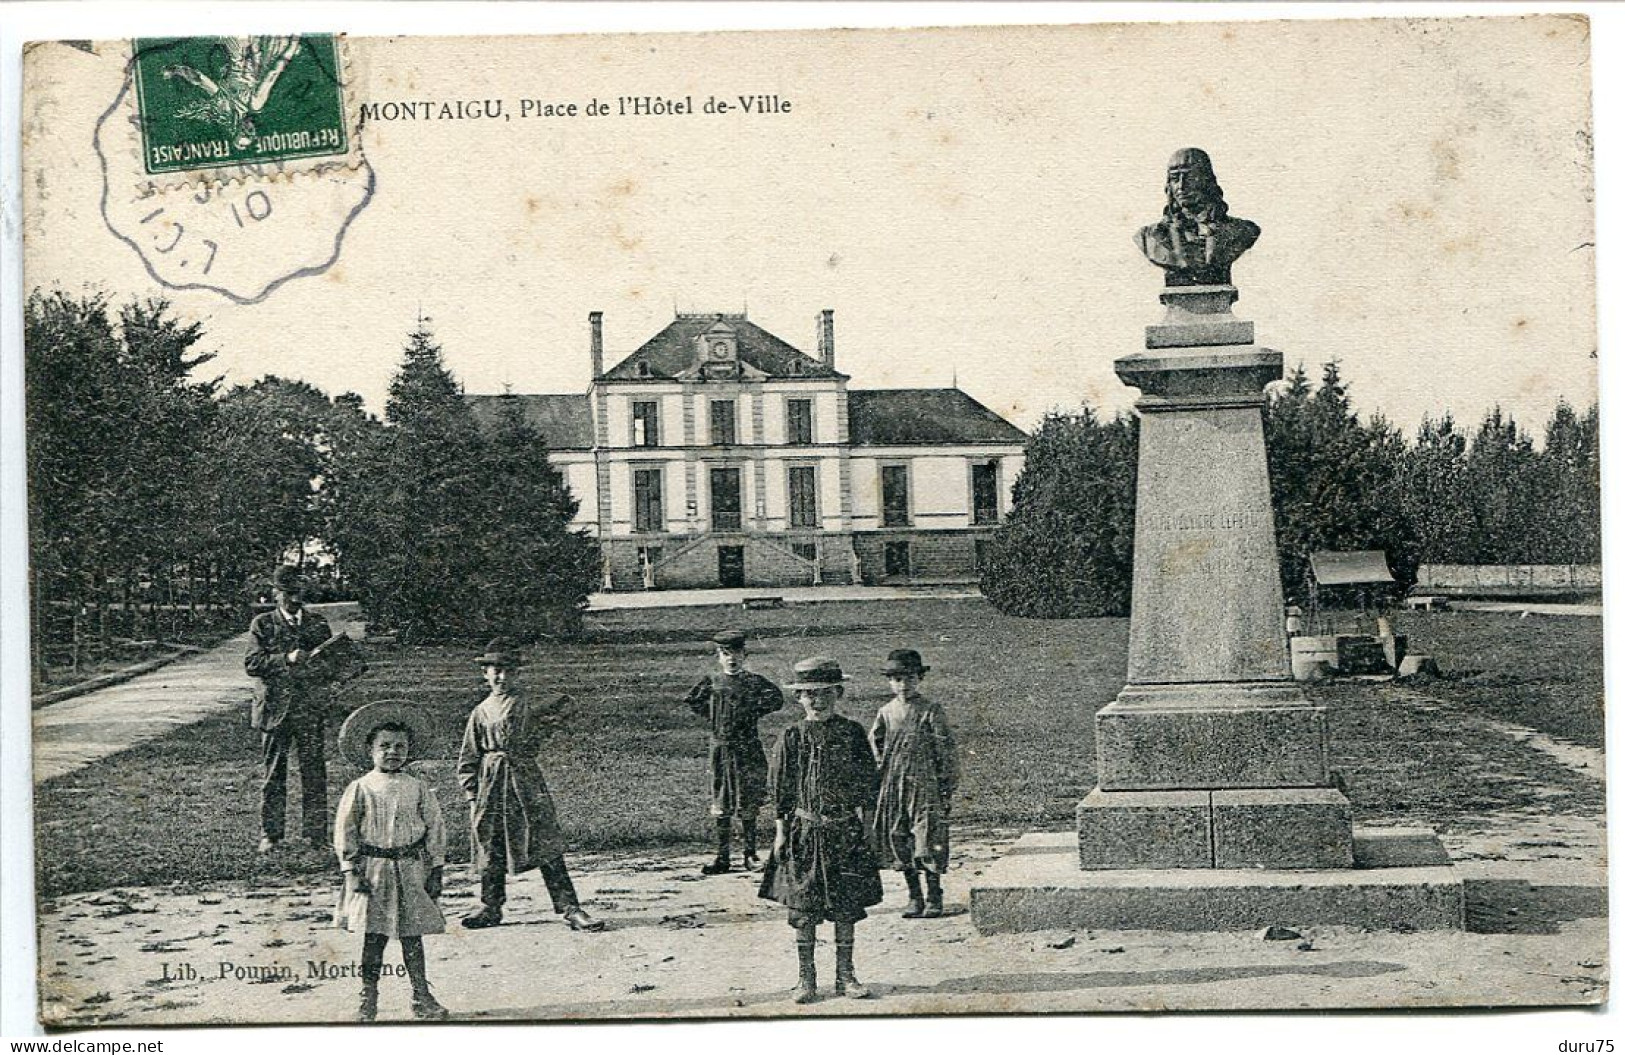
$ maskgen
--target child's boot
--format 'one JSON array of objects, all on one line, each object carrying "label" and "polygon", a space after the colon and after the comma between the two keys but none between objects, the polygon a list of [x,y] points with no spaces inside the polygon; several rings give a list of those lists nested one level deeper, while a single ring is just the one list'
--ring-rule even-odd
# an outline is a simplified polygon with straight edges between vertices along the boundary
[{"label": "child's boot", "polygon": [[760,864],[757,854],[757,824],[755,816],[742,820],[741,826],[742,832],[742,868],[747,871],[755,869]]},{"label": "child's boot", "polygon": [[411,981],[413,995],[411,1005],[413,1016],[419,1020],[438,1021],[446,1019],[450,1013],[432,995],[426,973],[426,965],[422,937],[401,937],[401,943],[404,963]]},{"label": "child's boot", "polygon": [[717,854],[713,862],[701,867],[702,874],[707,876],[728,873],[731,868],[731,818],[723,817],[716,820],[716,836]]},{"label": "child's boot", "polygon": [[363,983],[361,999],[356,1015],[358,1021],[371,1022],[376,1020],[378,1003],[378,989],[382,971],[382,958],[387,936],[367,933],[363,942],[361,973]]},{"label": "child's boot", "polygon": [[793,1001],[798,1004],[809,1004],[817,1000],[817,984],[815,960],[816,937],[814,928],[798,928],[796,941],[799,969],[798,983],[792,994]]},{"label": "child's boot", "polygon": [[437,1001],[426,984],[420,989],[414,985],[411,1007],[414,1017],[420,1020],[433,1021],[443,1021],[449,1017],[449,1011]]},{"label": "child's boot", "polygon": [[865,999],[871,997],[871,991],[857,979],[853,963],[854,947],[854,935],[848,930],[845,934],[838,933],[836,941],[836,971],[835,994],[853,999]]},{"label": "child's boot", "polygon": [[943,915],[943,899],[940,876],[934,872],[927,871],[925,875],[926,883],[926,898],[924,910],[922,914],[925,918],[937,918]]},{"label": "child's boot", "polygon": [[909,894],[908,902],[901,914],[903,918],[912,919],[921,917],[925,912],[925,904],[923,899],[918,871],[910,868],[902,870]]},{"label": "child's boot", "polygon": [[497,873],[494,868],[481,875],[481,893],[482,909],[463,918],[461,924],[465,929],[481,929],[497,926],[503,921],[502,907],[505,901],[505,873]]}]

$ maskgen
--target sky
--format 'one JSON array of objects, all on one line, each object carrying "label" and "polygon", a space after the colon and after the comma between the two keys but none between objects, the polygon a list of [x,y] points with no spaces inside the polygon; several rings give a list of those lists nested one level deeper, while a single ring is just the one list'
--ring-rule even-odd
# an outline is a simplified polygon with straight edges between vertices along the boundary
[{"label": "sky", "polygon": [[602,310],[610,362],[640,345],[681,311],[737,311],[810,352],[818,310],[835,310],[838,364],[859,388],[958,385],[1024,427],[1083,400],[1114,411],[1133,401],[1111,362],[1143,348],[1143,326],[1159,319],[1160,274],[1137,253],[1132,234],[1159,217],[1165,162],[1177,147],[1202,146],[1212,155],[1232,213],[1260,224],[1263,237],[1235,268],[1239,317],[1254,320],[1258,342],[1311,369],[1336,358],[1362,412],[1379,411],[1406,429],[1444,410],[1471,421],[1496,404],[1537,432],[1559,399],[1587,405],[1596,395],[1588,44],[1583,21],[1552,18],[1398,20],[542,38],[353,38],[347,43],[356,102],[565,99],[773,94],[792,104],[785,115],[370,123],[360,141],[377,188],[345,232],[336,263],[320,275],[289,280],[258,305],[158,286],[133,248],[111,235],[99,207],[103,176],[88,146],[97,120],[120,91],[126,50],[37,49],[25,88],[25,282],[30,287],[170,297],[180,315],[203,322],[213,371],[238,384],[270,372],[361,395],[379,411],[408,333],[424,315],[468,392],[581,392],[589,381],[587,313]]}]

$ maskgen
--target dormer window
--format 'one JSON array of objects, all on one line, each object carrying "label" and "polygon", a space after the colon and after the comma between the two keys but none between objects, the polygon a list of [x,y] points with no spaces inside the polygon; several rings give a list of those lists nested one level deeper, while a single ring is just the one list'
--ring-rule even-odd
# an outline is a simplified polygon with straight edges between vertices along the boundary
[{"label": "dormer window", "polygon": [[802,364],[800,360],[792,360],[789,369],[790,374],[794,376],[800,376],[803,372]]},{"label": "dormer window", "polygon": [[636,370],[637,376],[641,378],[647,378],[653,375],[648,363],[644,361],[640,361],[637,365]]}]

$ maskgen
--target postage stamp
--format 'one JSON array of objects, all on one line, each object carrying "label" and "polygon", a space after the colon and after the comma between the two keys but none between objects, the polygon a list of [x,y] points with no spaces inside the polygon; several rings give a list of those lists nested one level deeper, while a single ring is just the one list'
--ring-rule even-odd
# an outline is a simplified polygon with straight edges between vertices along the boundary
[{"label": "postage stamp", "polygon": [[136,94],[146,172],[156,174],[250,163],[344,155],[349,142],[337,40],[331,35],[137,39],[134,44]]}]

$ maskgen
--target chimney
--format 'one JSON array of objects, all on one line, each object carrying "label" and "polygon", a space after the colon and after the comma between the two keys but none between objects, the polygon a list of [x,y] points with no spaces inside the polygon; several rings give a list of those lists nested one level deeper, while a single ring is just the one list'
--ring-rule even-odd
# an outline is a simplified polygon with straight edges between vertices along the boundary
[{"label": "chimney", "polygon": [[834,309],[825,309],[820,312],[817,324],[817,344],[819,357],[825,367],[833,371],[835,367],[834,316]]},{"label": "chimney", "polygon": [[603,374],[604,370],[602,327],[603,312],[599,311],[589,312],[590,336],[590,352],[592,376],[595,380]]}]

